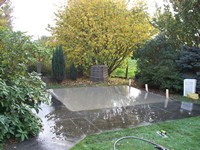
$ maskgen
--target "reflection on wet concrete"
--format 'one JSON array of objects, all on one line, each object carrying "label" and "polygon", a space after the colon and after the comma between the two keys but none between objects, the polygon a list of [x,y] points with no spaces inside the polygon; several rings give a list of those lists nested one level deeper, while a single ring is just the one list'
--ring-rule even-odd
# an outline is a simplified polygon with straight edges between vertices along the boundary
[{"label": "reflection on wet concrete", "polygon": [[[118,87],[113,87],[83,88],[70,88],[70,90],[66,89],[54,90],[54,93],[59,100],[53,98],[51,107],[43,104],[42,105],[42,111],[38,114],[43,121],[44,129],[38,136],[27,141],[15,145],[11,145],[6,149],[28,150],[66,150],[70,148],[79,141],[89,134],[102,132],[106,130],[115,130],[125,128],[151,124],[152,123],[194,116],[200,115],[200,106],[195,104],[189,114],[187,110],[181,108],[181,102],[174,102],[169,100],[164,97],[136,89],[123,86]],[[86,102],[87,100],[91,103],[90,104]],[[100,89],[98,94],[98,88]],[[74,98],[69,96],[75,96]],[[78,100],[81,96],[81,100]]]},{"label": "reflection on wet concrete", "polygon": [[154,103],[164,101],[166,100],[163,97],[150,93],[145,92],[135,88],[127,86],[112,86],[108,87],[93,87],[75,88],[55,89],[49,91],[53,96],[64,104],[69,110],[73,111],[90,110],[106,108],[118,107],[131,106],[147,103]]}]

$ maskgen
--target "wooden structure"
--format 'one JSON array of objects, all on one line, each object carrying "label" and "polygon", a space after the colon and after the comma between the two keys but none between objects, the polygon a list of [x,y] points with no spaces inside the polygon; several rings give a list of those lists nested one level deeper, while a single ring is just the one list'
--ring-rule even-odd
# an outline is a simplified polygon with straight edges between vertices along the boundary
[{"label": "wooden structure", "polygon": [[90,80],[96,82],[104,82],[108,80],[108,68],[104,65],[95,65],[91,67],[90,72]]}]

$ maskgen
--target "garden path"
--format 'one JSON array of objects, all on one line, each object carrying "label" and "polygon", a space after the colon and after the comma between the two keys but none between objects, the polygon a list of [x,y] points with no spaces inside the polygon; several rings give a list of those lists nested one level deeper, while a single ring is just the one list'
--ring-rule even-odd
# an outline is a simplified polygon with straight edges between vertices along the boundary
[{"label": "garden path", "polygon": [[183,103],[169,100],[162,96],[151,93],[127,86],[109,86],[103,87],[86,87],[74,88],[52,89],[48,91],[53,95],[52,101],[52,105],[49,106],[44,104],[41,105],[42,109],[38,114],[41,118],[43,122],[43,132],[40,133],[38,137],[35,137],[21,143],[7,145],[8,150],[47,150],[67,150],[88,135],[95,133],[99,133],[110,130],[115,130],[145,125],[170,120],[178,119],[200,115],[200,105],[194,104],[192,106],[188,103]]}]

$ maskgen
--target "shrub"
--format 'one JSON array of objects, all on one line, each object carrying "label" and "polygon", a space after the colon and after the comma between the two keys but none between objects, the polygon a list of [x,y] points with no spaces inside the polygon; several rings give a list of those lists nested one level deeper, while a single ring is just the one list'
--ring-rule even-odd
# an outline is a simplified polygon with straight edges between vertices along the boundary
[{"label": "shrub", "polygon": [[28,138],[29,135],[37,135],[41,129],[41,120],[31,111],[34,110],[38,112],[40,108],[39,106],[40,102],[48,102],[48,94],[44,91],[45,87],[45,83],[43,83],[36,73],[27,74],[27,63],[35,61],[33,55],[37,49],[32,43],[29,38],[20,32],[14,32],[10,30],[0,28],[0,55],[1,59],[0,68],[0,130],[0,141],[11,138],[12,137],[21,139],[21,141]]},{"label": "shrub", "polygon": [[12,137],[21,139],[21,141],[28,138],[28,135],[32,135],[35,136],[40,132],[41,126],[41,122],[39,118],[30,110],[33,109],[38,112],[39,110],[39,102],[44,101],[47,96],[43,91],[45,87],[45,85],[36,74],[32,73],[31,75],[30,73],[27,77],[21,76],[15,76],[13,81],[10,81],[10,84],[7,84],[1,77],[0,80],[0,86],[1,92],[0,97],[1,101],[0,108],[0,126],[2,130],[0,130],[0,141],[4,139],[8,139]]},{"label": "shrub", "polygon": [[[42,76],[50,76],[52,72],[51,69],[51,64],[45,62],[41,62],[41,70]],[[35,64],[30,64],[27,69],[27,72],[32,73],[33,72],[37,72],[37,63],[33,63]]]},{"label": "shrub", "polygon": [[44,62],[40,62],[42,63],[42,67],[41,72],[43,76],[51,76],[52,71],[51,68],[51,63]]},{"label": "shrub", "polygon": [[83,68],[80,64],[77,68],[77,76],[79,77],[83,77],[84,73],[84,66]]},{"label": "shrub", "polygon": [[54,53],[53,51],[52,66],[52,70],[54,79],[58,82],[62,82],[65,79],[66,73],[65,58],[62,50],[62,46],[61,45],[56,47],[56,51]]},{"label": "shrub", "polygon": [[178,60],[177,59],[177,63],[181,70],[181,74],[183,78],[190,78],[197,79],[197,92],[199,92],[200,94],[200,48],[195,47],[191,47],[183,46],[182,49],[183,49],[181,54]]},{"label": "shrub", "polygon": [[75,80],[77,79],[77,70],[74,64],[75,63],[71,64],[70,69],[70,79]]},{"label": "shrub", "polygon": [[178,70],[175,61],[178,57],[179,52],[174,48],[172,43],[166,39],[163,35],[160,35],[155,38],[149,41],[141,48],[136,52],[135,57],[136,58],[138,59],[137,63],[138,71],[136,76],[139,78],[138,80],[140,84],[144,84],[147,83],[151,87],[162,89],[168,88],[173,90],[178,91],[182,88],[182,81]]}]

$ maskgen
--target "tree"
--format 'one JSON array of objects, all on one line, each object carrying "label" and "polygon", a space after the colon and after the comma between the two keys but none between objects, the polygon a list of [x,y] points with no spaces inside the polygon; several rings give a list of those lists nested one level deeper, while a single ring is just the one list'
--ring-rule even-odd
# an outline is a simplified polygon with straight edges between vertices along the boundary
[{"label": "tree", "polygon": [[53,76],[56,80],[58,82],[62,82],[64,79],[66,75],[66,69],[65,62],[65,58],[63,52],[61,44],[60,46],[58,46],[57,45],[56,50],[53,54],[52,63],[52,68]]},{"label": "tree", "polygon": [[3,26],[1,27],[6,27],[11,28],[12,26],[12,18],[11,14],[13,10],[11,5],[11,1],[9,0],[8,0],[4,2],[0,8],[0,27]]},{"label": "tree", "polygon": [[154,20],[155,26],[159,28],[160,31],[165,33],[177,46],[178,47],[183,44],[186,45],[199,47],[200,43],[200,23],[199,25],[200,19],[200,12],[199,14],[200,6],[200,0],[190,0],[192,1],[184,0],[170,0],[171,3],[166,4],[163,12],[159,10],[157,16]]},{"label": "tree", "polygon": [[174,44],[169,40],[167,40],[169,39],[162,34],[149,41],[141,48],[136,52],[135,57],[137,60],[137,66],[139,71],[138,72],[136,76],[139,78],[139,82],[141,85],[148,84],[149,84],[150,87],[162,89],[166,89],[166,88],[178,91],[182,88],[182,83],[180,75],[180,71],[177,69],[176,60],[177,60],[179,55],[179,51],[176,51]]},{"label": "tree", "polygon": [[180,57],[179,58],[177,61],[177,63],[181,70],[181,74],[184,79],[188,78],[192,78],[197,79],[197,92],[200,93],[200,48],[192,47],[183,46],[182,48],[184,49],[181,53]]},{"label": "tree", "polygon": [[108,73],[111,74],[127,57],[131,55],[137,45],[142,43],[146,40],[150,38],[154,33],[154,29],[148,21],[147,16],[143,10],[139,9],[140,6],[135,6],[132,10],[128,10],[124,0],[120,0],[116,1],[110,0],[78,0],[74,1],[70,1],[67,7],[63,11],[59,11],[57,14],[56,26],[51,28],[52,33],[56,39],[57,43],[62,44],[65,48],[65,52],[68,56],[68,60],[71,62],[75,62],[77,66],[82,65],[87,72],[91,66],[97,64],[105,64],[108,68]]},{"label": "tree", "polygon": [[[34,41],[34,42],[37,47],[37,49],[39,49],[38,53],[35,54],[35,56],[37,59],[41,64],[41,69],[42,67],[41,71],[42,75],[51,75],[52,71],[51,71],[53,52],[53,48],[49,45],[50,39],[50,37],[44,36],[43,36],[38,39]],[[35,62],[34,64],[30,64],[29,67],[29,68],[30,73],[33,69],[35,71],[37,67],[36,65],[37,65]]]},{"label": "tree", "polygon": [[77,70],[73,62],[70,67],[70,79],[75,80],[77,79]]}]

